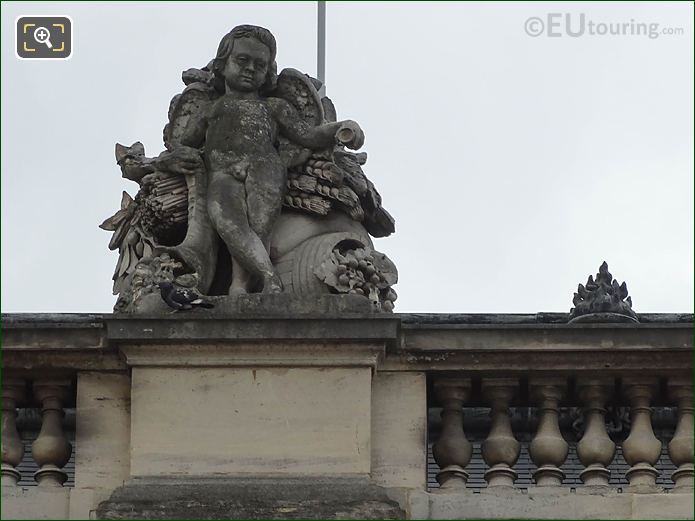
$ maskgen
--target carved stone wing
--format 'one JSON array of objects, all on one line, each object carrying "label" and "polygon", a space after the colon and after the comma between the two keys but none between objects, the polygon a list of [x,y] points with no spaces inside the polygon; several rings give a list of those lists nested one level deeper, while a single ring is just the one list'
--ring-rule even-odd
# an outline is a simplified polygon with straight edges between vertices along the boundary
[{"label": "carved stone wing", "polygon": [[196,81],[187,86],[182,93],[177,95],[171,100],[169,112],[169,121],[164,128],[163,135],[165,147],[170,150],[178,144],[187,126],[192,119],[197,117],[201,117],[215,96],[213,88],[206,83]]},{"label": "carved stone wing", "polygon": [[[325,120],[324,111],[322,103],[317,90],[310,77],[292,68],[286,68],[279,74],[276,89],[273,94],[274,97],[282,98],[295,108],[302,119],[311,126],[321,125]],[[311,155],[311,151],[291,142],[280,135],[278,151],[288,168],[305,163]]]}]

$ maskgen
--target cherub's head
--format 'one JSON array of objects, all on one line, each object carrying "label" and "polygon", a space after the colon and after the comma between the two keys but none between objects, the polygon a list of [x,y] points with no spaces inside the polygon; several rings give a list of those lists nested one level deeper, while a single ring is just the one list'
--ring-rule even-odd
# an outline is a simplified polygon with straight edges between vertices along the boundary
[{"label": "cherub's head", "polygon": [[266,93],[274,89],[277,81],[276,44],[274,36],[265,28],[249,25],[241,25],[236,27],[223,37],[219,45],[217,54],[214,60],[212,69],[215,76],[215,88],[221,92],[225,92],[225,86],[229,86],[233,90],[245,92],[256,91]]}]

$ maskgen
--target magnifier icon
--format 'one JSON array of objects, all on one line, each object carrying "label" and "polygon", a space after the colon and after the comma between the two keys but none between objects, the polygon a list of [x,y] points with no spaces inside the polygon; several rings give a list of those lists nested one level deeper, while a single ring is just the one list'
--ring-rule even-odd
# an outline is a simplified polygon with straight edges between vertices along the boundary
[{"label": "magnifier icon", "polygon": [[50,41],[50,31],[44,27],[37,27],[34,32],[34,38],[38,43],[42,43],[46,45],[50,49],[54,48],[53,47]]}]

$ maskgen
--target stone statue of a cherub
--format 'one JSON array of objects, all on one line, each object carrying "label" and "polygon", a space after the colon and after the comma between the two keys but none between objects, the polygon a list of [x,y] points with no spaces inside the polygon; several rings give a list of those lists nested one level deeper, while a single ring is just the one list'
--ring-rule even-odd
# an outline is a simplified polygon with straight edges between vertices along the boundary
[{"label": "stone statue of a cherub", "polygon": [[[359,149],[365,140],[362,128],[352,120],[338,121],[330,99],[318,95],[319,82],[290,68],[277,75],[275,37],[263,27],[244,25],[233,28],[221,41],[215,58],[205,68],[184,71],[185,90],[172,100],[164,137],[167,150],[155,159],[146,158],[141,143],[127,148],[117,144],[117,159],[125,177],[137,181],[142,190],[101,227],[115,231],[111,246],[120,248],[114,291],[120,294],[116,311],[152,311],[139,302],[162,281],[192,285],[204,295],[239,295],[253,292],[310,295],[325,293],[349,293],[369,299],[374,309],[391,311],[396,295],[391,287],[397,280],[396,268],[385,255],[373,251],[369,234],[382,237],[393,232],[393,218],[381,207],[381,197],[360,169],[367,156],[349,152],[344,148]],[[176,259],[171,270],[143,277],[154,258]]]}]

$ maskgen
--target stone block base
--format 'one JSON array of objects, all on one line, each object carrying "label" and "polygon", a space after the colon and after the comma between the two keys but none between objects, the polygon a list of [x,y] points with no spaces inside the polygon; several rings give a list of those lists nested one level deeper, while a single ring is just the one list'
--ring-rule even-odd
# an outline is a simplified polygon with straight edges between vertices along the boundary
[{"label": "stone block base", "polygon": [[161,478],[153,479],[140,478],[131,480],[114,492],[108,500],[100,504],[96,514],[98,519],[405,519],[405,513],[396,502],[388,498],[384,489],[372,483],[366,478],[275,478],[189,479],[185,480]]}]

